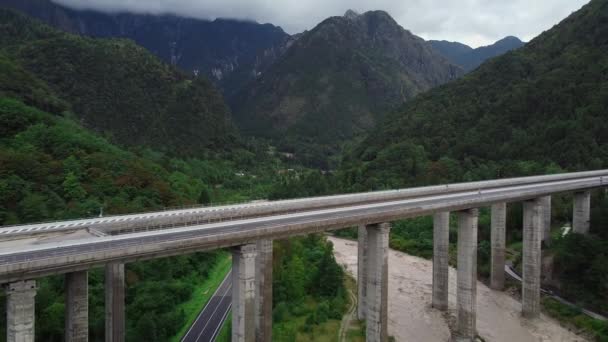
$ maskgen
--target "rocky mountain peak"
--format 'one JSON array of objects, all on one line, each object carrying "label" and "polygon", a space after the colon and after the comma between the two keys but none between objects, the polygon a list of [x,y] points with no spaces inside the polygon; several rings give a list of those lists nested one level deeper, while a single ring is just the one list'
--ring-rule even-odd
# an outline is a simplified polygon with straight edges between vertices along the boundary
[{"label": "rocky mountain peak", "polygon": [[357,19],[360,15],[359,13],[351,9],[350,9],[345,12],[344,17],[348,19],[353,20]]},{"label": "rocky mountain peak", "polygon": [[519,47],[525,44],[525,43],[518,38],[513,36],[508,36],[504,38],[499,40],[493,44],[491,45],[496,46],[508,46]]},{"label": "rocky mountain peak", "polygon": [[370,11],[358,15],[349,10],[344,16],[330,17],[299,38],[284,55],[248,88],[238,95],[233,107],[236,121],[247,134],[275,139],[280,144],[300,155],[307,155],[312,164],[324,165],[326,157],[335,153],[340,144],[367,131],[389,110],[421,92],[454,79],[464,73],[459,67],[450,64],[422,39],[405,30],[384,11]]}]

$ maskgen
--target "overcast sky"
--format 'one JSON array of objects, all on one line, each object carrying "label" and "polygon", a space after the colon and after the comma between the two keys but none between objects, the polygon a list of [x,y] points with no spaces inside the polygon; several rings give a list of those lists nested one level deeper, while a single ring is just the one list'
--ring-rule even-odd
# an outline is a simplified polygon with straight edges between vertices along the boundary
[{"label": "overcast sky", "polygon": [[359,12],[377,9],[386,10],[401,26],[426,39],[439,39],[462,42],[475,47],[489,44],[508,35],[513,35],[527,41],[551,27],[585,4],[589,0],[385,0],[52,0],[59,3],[76,8],[95,9],[105,11],[125,11],[156,14],[167,13],[204,19],[226,18],[247,19],[278,25],[291,34],[312,28],[328,16],[342,15],[349,7]]}]

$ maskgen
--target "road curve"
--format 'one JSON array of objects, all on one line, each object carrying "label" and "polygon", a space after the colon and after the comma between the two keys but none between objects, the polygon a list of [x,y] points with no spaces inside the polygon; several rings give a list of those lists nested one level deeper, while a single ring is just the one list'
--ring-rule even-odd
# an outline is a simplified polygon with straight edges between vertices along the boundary
[{"label": "road curve", "polygon": [[[553,291],[544,289],[541,288],[541,292],[546,295],[564,304],[572,307],[579,308],[582,313],[594,319],[604,321],[608,321],[608,318],[604,316],[580,307],[573,303],[555,294]],[[505,272],[510,276],[516,280],[522,283],[522,279],[509,265],[505,265]]]},{"label": "road curve", "polygon": [[232,301],[232,271],[229,271],[224,279],[206,305],[201,311],[192,325],[181,341],[184,342],[206,342],[215,341],[230,310]]}]

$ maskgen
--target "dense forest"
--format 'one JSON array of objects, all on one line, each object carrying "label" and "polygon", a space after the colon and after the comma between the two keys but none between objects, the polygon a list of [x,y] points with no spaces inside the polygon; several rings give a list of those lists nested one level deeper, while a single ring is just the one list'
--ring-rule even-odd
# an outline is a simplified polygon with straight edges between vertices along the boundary
[{"label": "dense forest", "polygon": [[[608,0],[592,0],[588,5],[521,48],[487,62],[471,74],[417,96],[388,114],[364,140],[347,145],[338,170],[327,172],[302,168],[299,162],[328,168],[326,157],[337,148],[331,132],[327,145],[298,141],[302,150],[295,161],[284,157],[265,142],[240,136],[232,124],[228,108],[212,85],[202,77],[190,77],[153,57],[149,52],[127,40],[88,38],[62,33],[10,10],[0,11],[0,225],[146,211],[186,205],[205,205],[259,199],[278,199],[591,169],[608,168]],[[333,257],[332,246],[320,235],[280,241],[274,244],[274,336],[278,341],[314,340],[314,327],[342,317],[348,301],[344,272]],[[228,257],[223,251],[127,264],[127,340],[132,341],[164,341],[176,337],[191,316],[184,306]],[[546,284],[579,305],[608,315],[608,193],[595,190],[592,201],[591,235],[561,234],[561,226],[571,222],[571,195],[553,197],[553,243],[543,247],[543,257],[553,260],[553,282]],[[63,340],[63,277],[49,277],[39,281],[36,327],[39,341]],[[432,217],[394,222],[389,242],[392,248],[426,258],[432,257]],[[608,324],[583,319],[578,309],[568,309],[544,300],[546,310],[603,342],[608,340]],[[103,272],[94,269],[90,274],[90,324],[92,341],[103,340]],[[479,220],[478,269],[482,280],[489,275],[490,249],[490,210],[483,208]],[[508,246],[514,266],[520,267],[522,205],[512,204],[508,212]],[[451,262],[455,262],[456,227],[453,219],[450,232]],[[305,132],[319,128],[322,121],[310,121],[299,127]],[[293,149],[296,141],[286,137],[278,150]],[[357,237],[354,229],[337,232],[340,236]],[[0,316],[0,336],[4,336],[5,318]]]},{"label": "dense forest", "polygon": [[[25,223],[45,220],[95,216],[102,210],[106,214],[134,212],[188,204],[211,204],[222,201],[264,197],[281,184],[281,177],[263,177],[275,174],[274,162],[265,152],[257,156],[248,149],[230,154],[237,161],[230,161],[226,155],[216,160],[179,160],[148,150],[137,153],[127,151],[88,131],[69,119],[43,112],[14,99],[2,98],[0,102],[0,119],[2,129],[0,143],[0,219],[3,224]],[[213,252],[131,264],[127,264],[127,322],[128,340],[164,341],[173,336],[185,322],[186,316],[179,304],[189,299],[197,284],[203,281],[222,253]],[[311,237],[301,242],[297,240],[284,242],[290,248],[277,246],[275,289],[277,302],[288,311],[279,311],[277,322],[287,321],[287,317],[310,316],[314,310],[299,303],[308,300],[333,308],[327,314],[309,319],[308,327],[341,314],[345,301],[342,283],[343,273],[333,258],[330,245],[319,237]],[[37,300],[37,332],[42,341],[59,341],[63,339],[63,277],[49,277],[41,280]],[[90,276],[91,298],[91,340],[103,340],[103,272],[94,269]],[[298,333],[299,326],[277,324],[277,332],[289,336]],[[261,177],[235,176],[236,171],[248,166],[254,166],[260,169],[249,169]],[[298,273],[294,265],[299,265],[304,274]],[[336,285],[325,288],[319,283]]]},{"label": "dense forest", "polygon": [[[208,205],[265,198],[287,196],[281,186],[284,182],[283,170],[290,169],[294,175],[311,173],[296,166],[285,164],[269,145],[253,140],[235,139],[234,130],[215,127],[207,122],[224,122],[227,107],[204,79],[187,79],[128,41],[96,40],[63,34],[13,12],[0,10],[4,30],[0,36],[5,50],[0,51],[0,201],[0,225],[6,225],[137,212],[189,205]],[[127,292],[127,341],[164,341],[175,339],[201,304],[186,305],[216,269],[226,263],[227,253],[220,251],[128,264],[126,270]],[[335,263],[329,242],[318,236],[277,244],[275,282],[277,305],[288,309],[277,316],[277,333],[292,336],[340,315],[345,306],[342,269]],[[157,140],[135,146],[119,137],[121,128],[134,128],[128,106],[137,105],[138,100],[160,109],[164,105],[168,113],[179,113],[186,117],[206,110],[212,117],[202,119],[202,131],[186,122],[176,121],[174,139],[191,139],[182,131],[187,127],[199,136],[198,154],[187,157],[173,146],[161,136],[154,136]],[[40,278],[36,302],[36,321],[37,341],[63,341],[64,315],[63,276]],[[104,327],[103,270],[95,269],[90,272],[90,336],[93,341],[103,341]],[[113,132],[101,136],[81,114],[90,110],[118,115],[110,120]],[[158,68],[131,75],[125,91],[116,84],[125,71],[88,68],[98,63],[110,68],[115,62],[132,71],[145,66]],[[167,87],[175,87],[177,97],[168,102],[147,91],[172,91]],[[318,316],[307,302],[327,307],[329,311]],[[305,274],[288,272],[286,268],[297,264],[307,268]],[[6,316],[0,317],[0,336],[5,336]],[[298,318],[307,324],[295,325],[285,323],[288,318]],[[103,89],[113,89],[116,96],[103,97]],[[219,140],[205,136],[205,131],[216,135]],[[143,90],[139,98],[128,93]],[[316,285],[335,283],[330,289]],[[4,294],[0,294],[0,305],[4,306]],[[153,148],[162,142],[163,147],[160,151]],[[132,100],[120,102],[121,95]],[[63,56],[74,53],[73,60]],[[151,114],[141,107],[142,115]],[[219,142],[217,147],[208,141]]]},{"label": "dense forest", "polygon": [[[156,150],[176,155],[187,156],[199,155],[207,150],[226,150],[236,145],[237,134],[231,122],[228,109],[218,91],[204,77],[189,77],[180,71],[162,62],[146,50],[125,39],[94,39],[60,32],[15,11],[0,9],[0,21],[3,29],[0,33],[1,52],[12,59],[14,63],[46,82],[56,95],[68,105],[77,120],[87,127],[121,144],[152,147]],[[4,79],[3,88],[21,87],[17,80]],[[43,108],[52,112],[63,108]],[[20,94],[25,97],[30,96],[26,93]]]},{"label": "dense forest", "polygon": [[[608,0],[593,0],[583,8],[521,48],[486,62],[473,72],[460,79],[429,91],[404,104],[392,113],[362,142],[345,155],[341,170],[334,177],[344,190],[359,191],[550,173],[608,168],[608,77]],[[605,191],[595,191],[592,200],[591,236],[571,234],[562,237],[560,227],[570,223],[572,212],[572,196],[555,196],[553,200],[554,243],[543,251],[544,258],[553,260],[553,281],[546,284],[577,304],[606,314],[608,278],[605,266],[608,262],[606,250],[608,219],[608,204]],[[428,258],[432,252],[432,220],[428,217],[395,224],[391,238],[391,247]],[[608,340],[608,325],[598,322],[588,323],[580,311],[558,308],[551,302],[548,310],[587,331],[598,340]],[[512,205],[509,210],[508,243],[516,267],[521,260],[521,205]],[[478,268],[481,277],[487,276],[489,269],[489,211],[482,210],[479,223]],[[452,244],[458,239],[453,228],[450,235]]]},{"label": "dense forest", "polygon": [[608,123],[606,116],[608,105],[608,27],[608,1],[594,0],[550,30],[545,32],[523,47],[491,60],[463,78],[427,92],[408,102],[388,116],[345,160],[348,184],[364,184],[370,187],[396,187],[423,182],[430,183],[531,174],[549,173],[561,170],[577,170],[596,169],[608,166]]},{"label": "dense forest", "polygon": [[327,169],[335,166],[328,163],[329,158],[339,153],[344,142],[368,131],[390,108],[430,88],[449,81],[463,74],[463,69],[451,64],[434,50],[430,44],[401,27],[389,14],[383,11],[370,11],[359,15],[351,11],[343,16],[330,17],[309,31],[302,33],[289,49],[265,72],[236,95],[233,101],[235,120],[245,134],[270,138],[283,151],[295,153],[302,162],[315,167]]},{"label": "dense forest", "polygon": [[[279,184],[281,178],[263,177],[264,174],[276,174],[271,160],[253,163],[254,152],[244,150],[231,156],[239,161],[229,161],[227,156],[217,160],[181,160],[167,157],[157,152],[146,150],[139,154],[122,149],[86,130],[68,118],[55,116],[41,111],[13,99],[3,98],[0,102],[0,119],[2,130],[0,142],[0,219],[3,224],[25,223],[45,220],[97,216],[102,209],[105,215],[141,211],[186,204],[212,204],[218,201],[237,200],[263,197]],[[203,281],[222,253],[214,252],[132,264],[127,264],[127,322],[128,340],[164,341],[173,336],[185,322],[186,315],[178,305],[189,299],[197,284]],[[304,248],[290,248],[288,252],[277,252],[276,296],[288,310],[284,315],[308,317],[311,309],[296,311],[296,300],[309,300],[332,303],[332,318],[344,305],[344,293],[341,288],[343,274],[333,258],[330,245],[320,238],[309,238]],[[37,330],[39,338],[44,341],[59,341],[63,339],[63,277],[47,277],[39,282],[40,289],[37,296]],[[103,340],[103,272],[94,269],[90,276],[91,298],[91,340]],[[250,169],[261,177],[235,176],[236,171],[248,165],[267,168]],[[281,270],[295,264],[306,267],[306,277]],[[318,283],[331,284],[337,292],[319,291]],[[289,335],[297,333],[296,327],[281,328],[278,324],[277,329]],[[256,161],[267,159],[265,152]],[[327,318],[315,318],[312,324]],[[278,323],[286,319],[278,316]],[[294,292],[303,296],[292,297]],[[310,271],[319,268],[319,273]],[[1,330],[6,326],[0,322]]]},{"label": "dense forest", "polygon": [[[341,167],[336,173],[323,176],[321,180],[300,179],[282,188],[299,189],[305,194],[307,188],[324,188],[328,193],[365,191],[445,183],[606,168],[608,164],[608,127],[605,120],[608,109],[608,39],[608,0],[595,0],[524,47],[487,62],[469,75],[420,95],[393,112],[365,139],[344,155]],[[572,234],[562,236],[560,227],[571,224],[572,196],[553,197],[552,228],[553,243],[543,247],[543,259],[552,261],[551,279],[543,284],[580,306],[607,315],[608,257],[606,251],[608,219],[608,195],[603,191],[594,191],[592,199],[591,236]],[[390,239],[391,248],[426,258],[432,258],[433,240],[432,217],[423,217],[393,223]],[[545,310],[575,329],[583,331],[598,341],[608,341],[608,324],[585,317],[579,309],[566,307],[553,300],[543,300]],[[522,208],[520,204],[511,204],[508,211],[507,243],[512,262],[518,270],[521,262],[522,234]],[[479,216],[478,270],[481,280],[488,279],[490,268],[490,211],[483,207]],[[450,263],[456,264],[457,221],[452,218],[450,233]],[[341,236],[356,238],[356,229],[337,232]]]}]

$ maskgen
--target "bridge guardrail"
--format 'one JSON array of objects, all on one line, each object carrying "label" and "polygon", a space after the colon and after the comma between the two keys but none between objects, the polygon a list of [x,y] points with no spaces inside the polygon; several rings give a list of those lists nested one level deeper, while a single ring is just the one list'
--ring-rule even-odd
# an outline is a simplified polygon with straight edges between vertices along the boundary
[{"label": "bridge guardrail", "polygon": [[473,190],[480,190],[508,186],[531,184],[553,181],[580,179],[587,177],[600,177],[600,183],[608,185],[608,170],[593,171],[501,179],[495,180],[448,184],[392,190],[295,199],[222,206],[209,206],[187,209],[129,214],[88,219],[4,227],[0,227],[0,239],[24,235],[33,235],[42,233],[67,231],[91,228],[111,234],[126,231],[135,231],[161,229],[196,224],[207,221],[209,223],[225,220],[241,219],[251,217],[289,213],[333,207],[411,198],[429,195],[455,193]]}]

